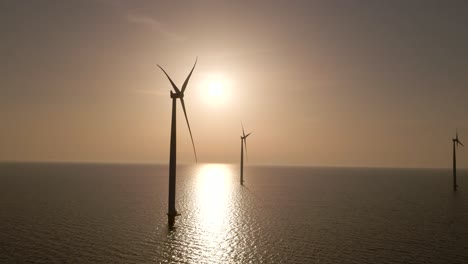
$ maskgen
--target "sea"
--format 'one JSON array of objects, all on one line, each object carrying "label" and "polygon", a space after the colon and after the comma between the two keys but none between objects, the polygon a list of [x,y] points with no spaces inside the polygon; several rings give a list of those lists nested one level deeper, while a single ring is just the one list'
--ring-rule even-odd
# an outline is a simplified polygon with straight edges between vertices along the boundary
[{"label": "sea", "polygon": [[239,183],[239,166],[235,164],[209,164],[177,165],[177,180],[176,208],[180,214],[172,228],[167,225],[168,165],[29,163],[0,163],[0,263],[451,263],[468,263],[468,170],[458,170],[459,191],[452,190],[452,173],[450,169],[329,168],[319,167],[265,166],[247,165],[244,170],[244,186]]}]

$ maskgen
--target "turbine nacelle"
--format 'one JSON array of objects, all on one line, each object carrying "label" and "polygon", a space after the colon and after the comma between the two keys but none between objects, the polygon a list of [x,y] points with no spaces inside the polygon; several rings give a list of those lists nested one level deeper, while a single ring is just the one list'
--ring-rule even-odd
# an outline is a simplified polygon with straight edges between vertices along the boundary
[{"label": "turbine nacelle", "polygon": [[457,145],[457,149],[458,147],[459,144],[463,146],[461,147],[464,147],[463,143],[461,143],[461,142],[458,138],[458,130],[456,130],[455,133],[455,138],[452,138],[453,143],[456,143]]},{"label": "turbine nacelle", "polygon": [[452,139],[455,144],[456,142],[457,148],[459,144],[460,145],[463,147],[465,146],[461,143],[463,142],[461,142],[457,139]]},{"label": "turbine nacelle", "polygon": [[246,156],[247,154],[247,147],[246,138],[252,133],[248,133],[246,136],[243,126],[242,122],[241,124],[242,130],[242,135],[240,136],[241,142],[245,146],[246,152]]},{"label": "turbine nacelle", "polygon": [[173,98],[178,98],[183,99],[184,97],[184,93],[180,92],[173,92],[171,89],[170,93],[170,97]]},{"label": "turbine nacelle", "polygon": [[243,125],[241,122],[242,132],[241,139],[245,140],[251,133],[248,133],[246,136],[243,126]]},{"label": "turbine nacelle", "polygon": [[241,136],[241,139],[245,140],[251,133],[248,134],[243,136]]},{"label": "turbine nacelle", "polygon": [[463,148],[464,146],[460,140],[459,141],[458,135],[458,131],[456,131],[456,137],[454,138],[452,138],[452,140],[456,145],[458,149],[458,145],[461,145]]}]

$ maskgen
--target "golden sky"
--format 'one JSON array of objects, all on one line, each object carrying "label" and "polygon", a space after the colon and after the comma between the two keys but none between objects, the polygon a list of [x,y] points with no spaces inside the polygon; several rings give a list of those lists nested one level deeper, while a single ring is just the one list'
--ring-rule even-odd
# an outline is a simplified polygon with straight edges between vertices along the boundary
[{"label": "golden sky", "polygon": [[[163,66],[177,84],[181,86],[198,55],[198,63],[185,94],[186,104],[199,159],[203,162],[239,162],[241,122],[252,135],[248,139],[249,163],[318,165],[330,166],[443,167],[451,167],[452,138],[457,127],[462,142],[468,142],[468,21],[466,1],[135,1],[114,0],[58,1],[7,1],[0,2],[1,61],[0,98],[0,160],[15,161],[168,162],[171,111],[170,84],[155,64]],[[189,163],[194,161],[188,132],[180,105],[178,109],[178,160]],[[468,167],[468,149],[459,148],[458,156],[460,167]]]}]

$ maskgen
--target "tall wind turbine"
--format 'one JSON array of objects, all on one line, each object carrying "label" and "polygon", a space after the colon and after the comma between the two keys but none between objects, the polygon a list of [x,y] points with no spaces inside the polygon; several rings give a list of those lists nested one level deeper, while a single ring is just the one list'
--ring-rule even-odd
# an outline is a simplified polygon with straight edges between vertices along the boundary
[{"label": "tall wind turbine", "polygon": [[246,154],[247,157],[247,149],[246,138],[252,133],[250,133],[246,135],[243,126],[242,122],[241,124],[242,128],[242,133],[244,134],[240,137],[241,139],[241,154],[240,171],[240,182],[242,186],[244,181],[243,178],[243,162],[244,146],[245,144]]},{"label": "tall wind turbine", "polygon": [[186,79],[183,85],[181,90],[177,87],[169,76],[163,68],[159,65],[157,65],[164,73],[169,80],[174,90],[174,91],[170,90],[170,96],[172,99],[172,112],[171,131],[170,150],[169,173],[169,185],[168,214],[168,222],[169,226],[173,226],[175,221],[176,216],[180,215],[177,211],[175,207],[176,179],[176,103],[177,99],[181,99],[180,100],[187,124],[191,139],[196,163],[197,161],[197,157],[194,143],[191,130],[187,116],[184,100],[184,93],[186,89],[188,83],[193,71],[197,63],[197,58],[193,67]]},{"label": "tall wind turbine", "polygon": [[456,191],[458,186],[457,184],[456,171],[456,147],[458,150],[458,145],[464,146],[460,141],[458,137],[458,131],[456,131],[456,137],[454,138],[452,138],[453,144],[453,185],[454,191]]}]

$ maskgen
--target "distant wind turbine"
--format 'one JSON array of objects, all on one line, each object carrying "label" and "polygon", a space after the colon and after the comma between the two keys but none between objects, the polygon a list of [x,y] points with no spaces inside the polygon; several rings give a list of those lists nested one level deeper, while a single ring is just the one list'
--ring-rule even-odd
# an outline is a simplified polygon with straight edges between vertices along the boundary
[{"label": "distant wind turbine", "polygon": [[247,149],[246,138],[252,133],[250,133],[246,135],[243,126],[242,122],[241,124],[242,128],[242,133],[244,134],[240,137],[241,139],[241,154],[240,171],[240,182],[242,186],[244,181],[243,178],[243,162],[244,146],[245,144],[246,157],[247,155]]},{"label": "distant wind turbine", "polygon": [[458,149],[458,145],[464,146],[461,142],[458,137],[458,131],[456,131],[456,137],[454,138],[452,138],[453,144],[453,185],[454,191],[456,191],[458,186],[457,184],[456,171],[456,149]]},{"label": "distant wind turbine", "polygon": [[174,90],[174,91],[170,90],[170,96],[172,99],[172,112],[171,131],[170,150],[169,173],[169,187],[168,216],[168,222],[169,226],[173,226],[175,221],[175,217],[180,215],[175,208],[176,179],[176,103],[177,99],[181,99],[180,100],[187,124],[191,139],[196,163],[197,161],[197,157],[194,143],[191,130],[187,116],[184,100],[184,93],[186,89],[188,83],[193,71],[197,63],[197,58],[193,67],[186,79],[183,85],[181,90],[177,87],[169,76],[163,68],[159,65],[157,65],[164,73],[169,80]]}]

